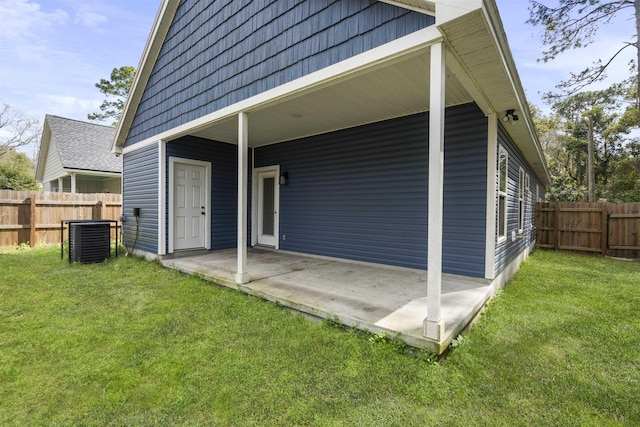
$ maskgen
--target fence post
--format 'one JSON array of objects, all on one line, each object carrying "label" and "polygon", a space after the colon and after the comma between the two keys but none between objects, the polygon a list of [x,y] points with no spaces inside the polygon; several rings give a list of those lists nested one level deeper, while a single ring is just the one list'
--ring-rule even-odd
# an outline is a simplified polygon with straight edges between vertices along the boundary
[{"label": "fence post", "polygon": [[608,204],[604,204],[602,209],[602,213],[601,222],[602,222],[601,229],[602,234],[601,241],[601,253],[603,256],[607,256],[608,248]]},{"label": "fence post", "polygon": [[560,211],[559,202],[554,202],[555,211],[554,216],[554,231],[553,229],[554,237],[554,249],[557,250],[559,249],[559,227],[560,219],[559,221]]},{"label": "fence post", "polygon": [[105,194],[101,194],[100,196],[101,202],[101,214],[100,219],[103,220],[108,220],[110,219],[107,214],[107,203],[105,200]]},{"label": "fence post", "polygon": [[99,220],[103,219],[102,216],[102,209],[103,202],[99,199],[95,204],[92,209],[92,219],[95,220]]},{"label": "fence post", "polygon": [[30,195],[30,240],[29,238],[30,247],[35,247],[36,243],[36,223],[37,219],[36,210],[36,205],[37,207],[36,201],[37,193],[33,192]]}]

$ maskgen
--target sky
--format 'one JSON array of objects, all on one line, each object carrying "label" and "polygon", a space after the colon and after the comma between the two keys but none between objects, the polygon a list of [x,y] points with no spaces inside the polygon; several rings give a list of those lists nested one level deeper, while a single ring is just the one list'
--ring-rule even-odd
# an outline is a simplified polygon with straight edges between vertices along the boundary
[{"label": "sky", "polygon": [[[108,78],[113,68],[125,65],[138,66],[161,0],[0,0],[0,102],[7,104],[27,117],[43,121],[46,113],[79,120],[87,121],[87,114],[97,112],[104,97],[94,85],[102,78]],[[525,23],[529,16],[527,0],[496,0],[521,81],[530,102],[548,112],[550,107],[543,105],[540,94],[554,90],[555,84],[568,77],[571,71],[578,72],[597,58],[618,49],[624,40],[630,40],[634,31],[631,13],[600,29],[596,43],[586,49],[568,52],[550,63],[540,63],[535,60],[541,56],[541,29]],[[633,53],[630,48],[627,56],[618,60],[610,74],[609,82],[621,81],[628,76],[627,64]],[[37,147],[29,147],[24,152],[35,158]]]}]

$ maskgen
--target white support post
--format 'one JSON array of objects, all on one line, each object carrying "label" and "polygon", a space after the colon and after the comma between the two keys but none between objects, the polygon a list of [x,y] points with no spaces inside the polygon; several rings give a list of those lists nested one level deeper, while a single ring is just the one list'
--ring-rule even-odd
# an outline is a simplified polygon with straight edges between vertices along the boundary
[{"label": "white support post", "polygon": [[238,217],[237,221],[238,225],[237,236],[237,272],[235,276],[236,283],[241,284],[249,283],[249,276],[247,272],[247,204],[248,182],[247,174],[248,172],[248,116],[246,112],[240,112],[238,115]]},{"label": "white support post", "polygon": [[443,175],[444,153],[444,125],[445,103],[445,55],[443,43],[439,42],[431,46],[430,53],[430,97],[429,120],[429,140],[428,229],[427,314],[424,324],[424,337],[440,342],[444,337],[444,323],[441,317],[442,244],[443,212]]},{"label": "white support post", "polygon": [[58,179],[58,192],[62,192],[64,191],[63,184],[63,178],[61,177],[59,178]]},{"label": "white support post", "polygon": [[73,173],[70,175],[71,181],[71,193],[74,194],[76,193],[76,175],[77,174]]},{"label": "white support post", "polygon": [[[166,231],[168,227],[167,221],[166,196],[167,193],[166,188],[167,173],[166,168],[166,147],[167,143],[163,140],[159,140],[158,143],[158,222],[158,255],[166,255],[167,251]],[[169,222],[174,219],[169,218]]]}]

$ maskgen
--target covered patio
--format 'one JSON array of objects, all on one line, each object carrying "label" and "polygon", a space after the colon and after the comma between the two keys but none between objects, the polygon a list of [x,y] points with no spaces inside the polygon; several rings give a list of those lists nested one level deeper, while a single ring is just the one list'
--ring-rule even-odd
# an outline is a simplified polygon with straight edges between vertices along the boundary
[{"label": "covered patio", "polygon": [[439,353],[443,352],[449,344],[473,319],[496,290],[490,280],[447,274],[442,274],[441,314],[445,329],[444,338],[439,342],[424,337],[424,319],[427,312],[427,271],[295,254],[259,248],[248,248],[248,271],[253,281],[240,285],[235,281],[237,254],[235,249],[182,255],[163,259],[163,265],[190,274],[196,274],[216,284],[228,287],[281,304],[286,307],[320,319],[331,318],[351,327],[365,329],[374,333],[385,332],[392,336],[397,335],[409,345]]}]

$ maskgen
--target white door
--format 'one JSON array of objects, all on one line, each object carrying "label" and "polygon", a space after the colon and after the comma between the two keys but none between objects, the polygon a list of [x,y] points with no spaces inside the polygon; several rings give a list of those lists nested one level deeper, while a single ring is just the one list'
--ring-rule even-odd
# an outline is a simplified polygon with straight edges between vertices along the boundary
[{"label": "white door", "polygon": [[205,167],[197,165],[180,163],[176,162],[174,166],[173,207],[173,219],[174,223],[173,232],[173,246],[174,250],[204,248],[205,242],[206,198],[205,192],[206,186],[205,175]]},{"label": "white door", "polygon": [[278,224],[279,194],[279,185],[277,169],[269,168],[271,170],[257,171],[257,178],[257,244],[262,245],[269,246],[277,248],[279,223]]}]

